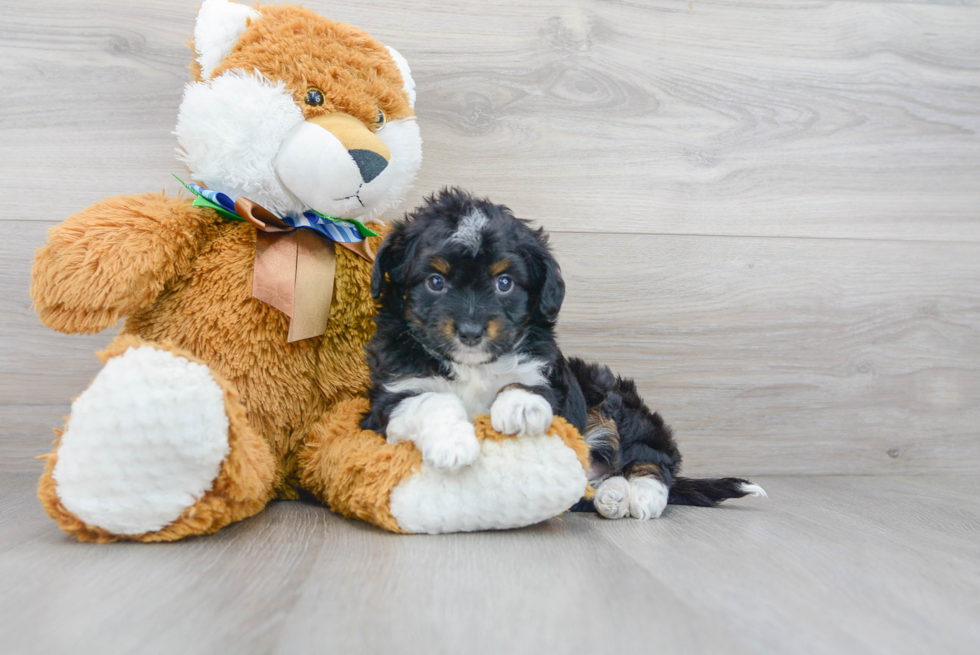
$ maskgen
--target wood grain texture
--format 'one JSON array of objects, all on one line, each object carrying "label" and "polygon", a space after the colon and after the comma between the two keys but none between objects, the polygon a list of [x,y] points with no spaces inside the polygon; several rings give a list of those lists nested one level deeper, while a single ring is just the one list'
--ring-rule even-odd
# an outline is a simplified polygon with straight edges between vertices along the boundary
[{"label": "wood grain texture", "polygon": [[[422,175],[405,208],[439,185],[458,183],[487,194],[551,229],[570,289],[560,322],[565,351],[603,361],[638,381],[641,390],[678,430],[689,474],[884,473],[980,470],[980,150],[980,7],[958,3],[823,2],[803,3],[512,1],[411,2],[359,3],[307,3],[328,16],[365,26],[410,58],[419,87],[418,111],[427,147]],[[11,223],[0,248],[0,470],[32,470],[76,396],[99,369],[92,352],[110,341],[111,333],[77,338],[51,333],[38,324],[27,295],[30,260],[49,225],[107,195],[177,187],[172,130],[191,55],[183,43],[193,29],[196,1],[9,1],[0,6],[0,149],[0,219]]]},{"label": "wood grain texture", "polygon": [[980,301],[980,248],[977,244],[919,243],[882,241],[558,234],[553,240],[564,267],[568,295],[558,327],[563,351],[606,363],[618,373],[636,379],[649,404],[661,411],[677,432],[688,472],[703,475],[774,473],[870,473],[980,470]]},{"label": "wood grain texture", "polygon": [[[980,7],[937,3],[833,2],[735,3],[731,2],[551,0],[537,2],[460,0],[448,12],[445,0],[306,3],[332,17],[364,26],[410,58],[419,87],[418,111],[427,153],[419,184],[406,206],[414,204],[423,193],[446,184],[460,184],[511,203],[521,214],[541,218],[554,230],[953,240],[980,241],[980,39]],[[0,75],[6,92],[0,102],[0,184],[7,220],[43,220],[64,216],[105,196],[165,187],[175,191],[172,129],[190,55],[183,43],[193,27],[196,0],[115,1],[7,0],[0,9]]]},{"label": "wood grain texture", "polygon": [[731,653],[942,653],[952,655],[973,653],[980,634],[980,483],[975,476],[764,478],[771,500],[733,504],[717,510],[670,506],[662,518],[648,522],[603,520],[593,515],[570,515],[522,530],[432,537],[391,535],[298,502],[277,503],[258,516],[208,537],[167,545],[119,544],[104,546],[74,543],[43,515],[33,496],[34,478],[21,475],[0,477],[0,642],[9,653],[235,653],[351,652],[364,653]]},{"label": "wood grain texture", "polygon": [[[366,27],[410,59],[419,88],[418,112],[427,150],[419,182],[403,209],[444,184],[460,184],[505,203],[549,228],[569,286],[559,332],[565,352],[602,360],[629,377],[677,429],[689,474],[759,474],[771,497],[714,510],[670,507],[660,520],[611,522],[577,514],[518,531],[434,537],[395,537],[302,503],[283,503],[213,536],[170,545],[77,545],[44,516],[34,495],[39,461],[75,397],[100,368],[94,355],[113,335],[67,336],[44,330],[29,307],[30,260],[49,226],[104,196],[176,188],[173,126],[184,83],[197,0],[5,0],[0,7],[0,220],[7,226],[0,247],[0,648],[5,653],[495,653],[972,653],[980,639],[980,149],[980,6],[957,2],[709,2],[564,0],[305,2],[328,16]],[[878,476],[783,478],[764,475],[843,472]]]}]

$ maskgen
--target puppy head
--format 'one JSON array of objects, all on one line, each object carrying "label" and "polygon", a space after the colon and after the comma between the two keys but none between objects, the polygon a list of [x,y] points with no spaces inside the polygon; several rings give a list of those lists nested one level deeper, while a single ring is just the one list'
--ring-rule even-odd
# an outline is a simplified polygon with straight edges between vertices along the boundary
[{"label": "puppy head", "polygon": [[531,230],[524,221],[517,219],[507,207],[476,198],[458,189],[445,189],[397,224],[378,252],[372,278],[371,293],[382,301],[381,317],[404,322],[411,335],[433,355],[460,364],[484,364],[513,351],[528,330],[552,330],[564,296],[564,285],[558,264],[550,253],[543,229]]}]

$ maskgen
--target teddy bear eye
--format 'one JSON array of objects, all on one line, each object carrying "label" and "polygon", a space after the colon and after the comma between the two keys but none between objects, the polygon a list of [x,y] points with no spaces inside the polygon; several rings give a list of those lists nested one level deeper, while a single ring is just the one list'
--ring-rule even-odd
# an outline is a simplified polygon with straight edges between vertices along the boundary
[{"label": "teddy bear eye", "polygon": [[324,99],[323,93],[318,89],[312,88],[308,90],[304,99],[307,105],[318,106],[323,105]]},{"label": "teddy bear eye", "polygon": [[375,125],[376,129],[380,129],[384,127],[387,121],[386,116],[383,110],[379,109],[375,121]]}]

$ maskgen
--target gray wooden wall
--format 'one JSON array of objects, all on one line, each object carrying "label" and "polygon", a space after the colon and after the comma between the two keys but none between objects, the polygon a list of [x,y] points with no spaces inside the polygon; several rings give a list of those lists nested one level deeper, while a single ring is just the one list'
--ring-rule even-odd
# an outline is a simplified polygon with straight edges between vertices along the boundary
[{"label": "gray wooden wall", "polygon": [[[311,1],[306,4],[330,17],[363,26],[408,57],[418,83],[418,114],[426,145],[422,175],[405,208],[441,185],[458,184],[503,203],[550,229],[569,291],[560,329],[565,352],[598,359],[637,379],[643,394],[674,424],[692,474],[962,472],[980,471],[980,10],[962,2],[710,2],[563,0]],[[191,55],[184,45],[196,15],[195,0],[3,0],[0,14],[0,472],[35,471],[69,403],[99,368],[93,352],[112,336],[69,337],[44,330],[32,312],[27,292],[31,257],[50,225],[106,195],[176,188],[173,125]]]}]

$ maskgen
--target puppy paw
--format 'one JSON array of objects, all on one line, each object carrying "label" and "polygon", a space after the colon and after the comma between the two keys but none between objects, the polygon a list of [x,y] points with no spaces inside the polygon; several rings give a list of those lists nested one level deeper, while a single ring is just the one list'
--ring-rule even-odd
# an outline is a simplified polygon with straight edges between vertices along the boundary
[{"label": "puppy paw", "polygon": [[616,519],[624,518],[630,514],[631,494],[631,485],[624,477],[616,476],[607,479],[600,484],[595,493],[594,504],[597,512],[605,518]]},{"label": "puppy paw", "polygon": [[520,436],[535,436],[545,434],[553,420],[553,411],[547,400],[540,395],[518,388],[512,388],[502,391],[496,398],[490,410],[492,427],[497,431],[503,434],[512,434]]},{"label": "puppy paw", "polygon": [[429,425],[427,433],[422,441],[420,450],[424,461],[437,468],[448,471],[456,470],[472,464],[480,454],[480,444],[475,434],[474,425],[466,421],[455,421]]},{"label": "puppy paw", "polygon": [[633,518],[646,520],[660,517],[668,502],[668,488],[660,481],[651,477],[634,477],[629,480],[630,493],[629,500],[629,513]]},{"label": "puppy paw", "polygon": [[428,392],[402,400],[391,413],[386,432],[388,443],[412,441],[421,452],[426,463],[443,470],[455,470],[471,464],[480,454],[480,445],[473,426],[468,420],[466,410],[460,399],[452,394]]}]

